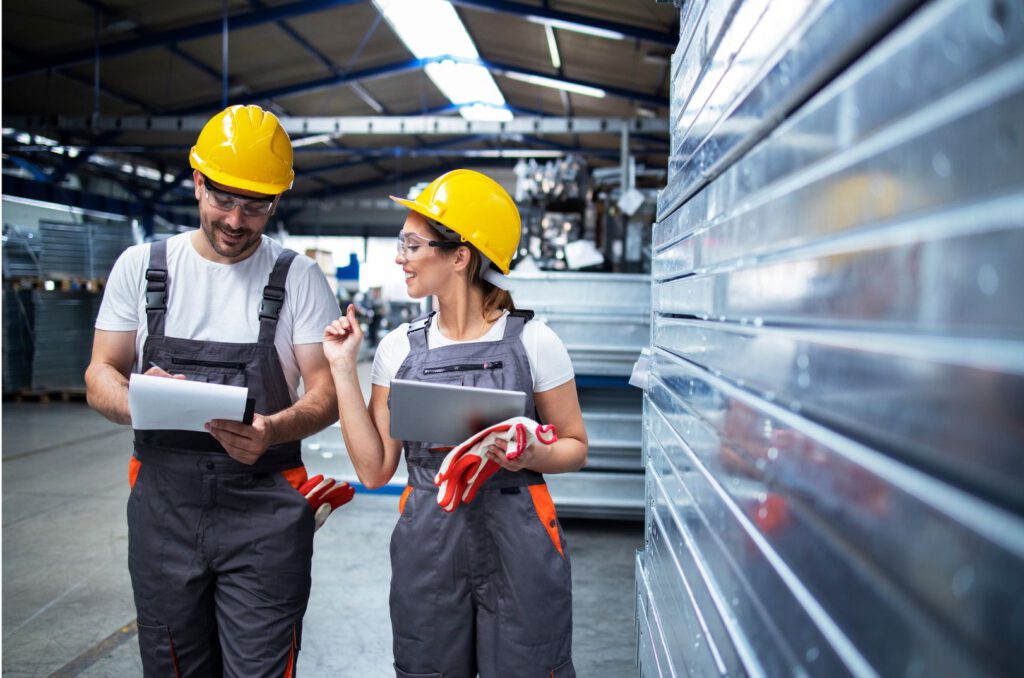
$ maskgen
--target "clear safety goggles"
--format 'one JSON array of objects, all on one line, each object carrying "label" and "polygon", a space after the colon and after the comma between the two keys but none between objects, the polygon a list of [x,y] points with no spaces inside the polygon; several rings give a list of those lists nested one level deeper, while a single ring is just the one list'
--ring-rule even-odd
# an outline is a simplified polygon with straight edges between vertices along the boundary
[{"label": "clear safety goggles", "polygon": [[396,241],[396,248],[398,254],[407,260],[414,260],[422,258],[432,252],[432,248],[453,249],[459,247],[461,243],[449,241],[443,241],[431,240],[417,234],[411,233],[400,232]]},{"label": "clear safety goggles", "polygon": [[204,182],[204,197],[210,205],[222,211],[231,212],[237,205],[244,216],[255,217],[269,214],[275,203],[275,199],[254,199],[246,198],[212,188]]}]

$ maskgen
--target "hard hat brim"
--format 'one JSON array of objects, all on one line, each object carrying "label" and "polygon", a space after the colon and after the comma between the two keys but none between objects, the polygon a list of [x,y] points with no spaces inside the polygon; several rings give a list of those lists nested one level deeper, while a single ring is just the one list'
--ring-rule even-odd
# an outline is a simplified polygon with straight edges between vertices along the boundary
[{"label": "hard hat brim", "polygon": [[218,184],[226,187],[252,191],[270,196],[280,195],[291,188],[294,182],[294,170],[290,171],[289,183],[286,185],[277,183],[259,182],[236,177],[213,168],[209,164],[201,161],[194,146],[189,155],[190,166]]},{"label": "hard hat brim", "polygon": [[432,212],[422,204],[416,201],[400,198],[393,195],[388,195],[391,200],[428,219],[442,224],[459,234],[462,242],[475,248],[492,263],[495,268],[505,275],[509,275],[510,267],[499,262],[495,255],[489,248],[481,247],[473,243],[466,235],[462,233],[456,228],[444,222],[441,216]]}]

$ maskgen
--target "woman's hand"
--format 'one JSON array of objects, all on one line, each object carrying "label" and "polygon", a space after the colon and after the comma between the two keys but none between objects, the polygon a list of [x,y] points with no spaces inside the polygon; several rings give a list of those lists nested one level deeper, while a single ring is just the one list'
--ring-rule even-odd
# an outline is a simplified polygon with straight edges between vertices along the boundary
[{"label": "woman's hand", "polygon": [[517,459],[510,460],[505,457],[509,442],[504,439],[499,439],[487,447],[486,454],[487,458],[493,461],[506,470],[513,472],[517,472],[525,468],[529,468],[542,455],[546,452],[549,446],[539,442],[534,442],[527,447]]},{"label": "woman's hand", "polygon": [[356,318],[354,305],[349,304],[345,315],[332,322],[324,331],[323,344],[324,353],[332,368],[339,367],[347,369],[355,367],[363,337],[363,333]]}]

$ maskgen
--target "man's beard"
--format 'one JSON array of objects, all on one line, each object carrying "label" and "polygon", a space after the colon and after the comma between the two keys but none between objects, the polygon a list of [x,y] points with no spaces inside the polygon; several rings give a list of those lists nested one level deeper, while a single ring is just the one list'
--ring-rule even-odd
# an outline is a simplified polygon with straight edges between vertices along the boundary
[{"label": "man's beard", "polygon": [[[262,234],[262,229],[255,231],[244,230],[235,232],[222,222],[207,217],[202,219],[202,230],[211,246],[218,255],[230,258],[238,257],[250,251],[260,241]],[[236,244],[229,244],[218,241],[217,233],[223,231],[228,233],[241,235],[243,239]],[[245,238],[246,233],[251,237]]]}]

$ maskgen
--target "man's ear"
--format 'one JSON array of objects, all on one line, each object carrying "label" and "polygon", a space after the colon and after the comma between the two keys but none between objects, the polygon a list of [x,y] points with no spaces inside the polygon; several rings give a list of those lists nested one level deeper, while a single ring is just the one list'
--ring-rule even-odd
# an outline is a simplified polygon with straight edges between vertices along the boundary
[{"label": "man's ear", "polygon": [[197,170],[193,170],[194,194],[197,201],[201,201],[202,197],[201,188],[202,174]]}]

